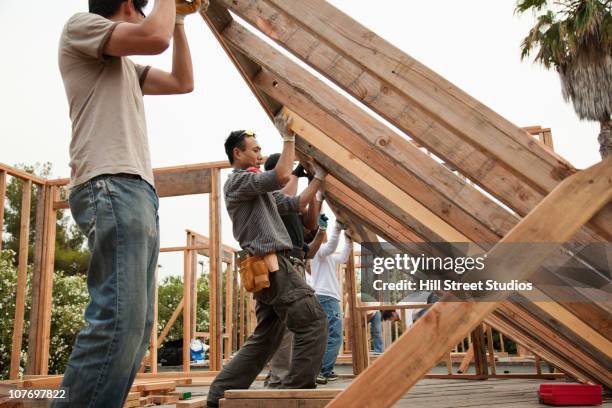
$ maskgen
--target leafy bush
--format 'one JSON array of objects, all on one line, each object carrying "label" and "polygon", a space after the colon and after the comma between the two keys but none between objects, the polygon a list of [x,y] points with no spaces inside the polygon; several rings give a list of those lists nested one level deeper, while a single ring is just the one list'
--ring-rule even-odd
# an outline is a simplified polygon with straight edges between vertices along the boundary
[{"label": "leafy bush", "polygon": [[[66,276],[61,272],[55,272],[53,278],[53,290],[49,369],[50,374],[63,373],[77,334],[84,323],[83,313],[89,299],[85,276]],[[17,288],[17,269],[14,263],[15,253],[10,250],[3,250],[0,256],[0,379],[8,378],[12,345],[15,305],[15,295]],[[32,271],[30,266],[28,269],[21,360],[21,372],[23,373],[27,357],[30,308],[31,310],[31,281]]]}]

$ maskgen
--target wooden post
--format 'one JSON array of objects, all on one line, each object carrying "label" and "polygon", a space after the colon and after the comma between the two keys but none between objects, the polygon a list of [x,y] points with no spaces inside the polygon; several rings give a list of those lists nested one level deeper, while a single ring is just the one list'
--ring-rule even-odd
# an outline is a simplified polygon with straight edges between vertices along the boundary
[{"label": "wooden post", "polygon": [[47,199],[47,191],[50,187],[42,185],[38,187],[35,226],[34,259],[31,285],[32,289],[32,300],[29,320],[30,324],[28,338],[28,354],[26,365],[25,373],[31,375],[40,374],[39,353],[40,341],[39,343],[40,323],[41,317],[40,315],[41,289],[45,268],[44,264],[46,223],[46,218],[47,212],[45,206]]},{"label": "wooden post", "polygon": [[255,304],[255,301],[252,293],[247,293],[247,301],[248,299],[247,306],[247,337],[253,334],[257,324]]},{"label": "wooden post", "polygon": [[485,352],[484,334],[482,329],[482,325],[478,325],[472,332],[470,336],[472,340],[472,346],[474,353],[474,360],[476,375],[479,376],[488,376],[487,364],[487,360]]},{"label": "wooden post", "polygon": [[356,284],[353,249],[351,249],[346,268],[346,282],[348,297],[351,332],[350,330],[352,357],[353,373],[356,375],[360,374],[367,367],[368,363],[366,332],[366,327],[363,321],[362,313],[357,309]]},{"label": "wooden post", "polygon": [[233,305],[233,262],[227,265],[225,277],[226,284],[225,293],[226,293],[225,300],[225,331],[224,358],[229,359],[231,355],[233,343],[232,333],[233,335],[233,321],[232,317]]},{"label": "wooden post", "polygon": [[217,371],[221,369],[222,365],[222,309],[223,305],[222,300],[221,270],[222,266],[222,241],[220,219],[221,214],[220,209],[220,170],[213,168],[211,172],[211,192],[209,198],[209,249],[210,271],[210,346],[210,370]]},{"label": "wooden post", "polygon": [[[198,279],[197,256],[198,255],[197,251],[191,251],[190,255],[191,269],[192,274],[191,287],[191,329],[192,337],[195,337],[195,333],[197,332],[197,283]],[[196,241],[196,237],[192,234],[188,232],[188,245],[193,247],[197,245]]]},{"label": "wooden post", "polygon": [[2,249],[2,239],[4,224],[4,208],[6,192],[6,180],[7,174],[5,170],[0,170],[0,252]]},{"label": "wooden post", "polygon": [[503,334],[500,332],[498,332],[499,336],[500,344],[500,350],[502,353],[505,352],[505,348]]},{"label": "wooden post", "polygon": [[150,364],[150,373],[157,373],[157,365],[158,357],[157,352],[158,346],[157,342],[158,336],[157,337],[158,314],[158,274],[159,266],[156,266],[155,272],[154,283],[155,287],[154,292],[154,307],[153,318],[154,316],[153,324],[150,341],[150,354],[149,358]]},{"label": "wooden post", "polygon": [[495,354],[493,339],[492,332],[492,328],[488,325],[486,326],[487,340],[487,344],[489,359],[489,363],[492,375],[496,375]]},{"label": "wooden post", "polygon": [[45,234],[43,272],[40,289],[41,297],[39,305],[39,316],[41,316],[39,322],[39,345],[37,353],[39,360],[40,374],[47,375],[48,371],[52,306],[52,297],[55,251],[57,211],[53,206],[53,202],[59,198],[59,188],[55,186],[51,186],[47,191],[47,196],[45,206],[47,212],[45,226]]},{"label": "wooden post", "polygon": [[[183,306],[183,372],[190,372],[190,345],[191,335],[190,330],[191,324],[191,320],[190,316],[191,312],[191,273],[190,268],[191,264],[190,259],[190,250],[184,250],[184,267],[183,298],[184,301]],[[189,247],[189,242],[187,242],[187,243]]]},{"label": "wooden post", "polygon": [[542,374],[541,365],[541,358],[537,355],[535,355],[535,361],[536,371],[537,375],[541,375]]},{"label": "wooden post", "polygon": [[12,381],[18,378],[21,358],[21,350],[24,320],[24,311],[26,291],[28,255],[28,240],[30,220],[30,212],[32,180],[24,180],[22,186],[21,216],[20,221],[19,243],[18,266],[15,312],[14,326],[12,343],[10,369],[9,377]]},{"label": "wooden post", "polygon": [[233,258],[232,266],[233,270],[233,280],[232,303],[232,348],[230,351],[230,358],[233,349],[237,347],[239,343],[238,335],[239,317],[239,298],[240,294],[238,284],[238,274],[237,267],[238,259],[236,253],[234,253]]}]

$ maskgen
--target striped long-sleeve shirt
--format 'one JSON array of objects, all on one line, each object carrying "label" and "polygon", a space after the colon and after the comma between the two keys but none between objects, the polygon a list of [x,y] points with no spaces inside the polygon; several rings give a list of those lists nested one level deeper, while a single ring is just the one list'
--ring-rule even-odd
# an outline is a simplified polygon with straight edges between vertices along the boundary
[{"label": "striped long-sleeve shirt", "polygon": [[256,256],[262,256],[269,253],[292,248],[292,241],[279,215],[299,212],[299,196],[292,197],[276,191],[283,187],[278,183],[275,170],[258,173],[238,169],[234,169],[228,178],[224,186],[224,195],[227,209],[233,224],[233,233],[241,248]]}]

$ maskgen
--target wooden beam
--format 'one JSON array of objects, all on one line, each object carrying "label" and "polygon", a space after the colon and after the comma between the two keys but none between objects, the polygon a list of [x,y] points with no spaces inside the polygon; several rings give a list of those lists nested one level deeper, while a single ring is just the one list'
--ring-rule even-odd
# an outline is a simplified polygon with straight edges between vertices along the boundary
[{"label": "wooden beam", "polygon": [[[197,261],[197,253],[194,251],[190,251],[190,262],[191,264],[190,268],[192,276],[191,279],[191,319],[190,329],[193,337],[197,330],[197,297],[197,282],[198,278]],[[195,246],[195,238],[187,232],[187,239],[190,246]]]},{"label": "wooden beam", "polygon": [[233,300],[234,266],[233,262],[227,265],[225,276],[225,323],[225,327],[224,329],[225,335],[224,339],[225,341],[223,349],[225,359],[229,359],[231,356],[233,345]]},{"label": "wooden beam", "polygon": [[[446,302],[450,297],[446,296],[419,319],[409,331],[410,336],[403,336],[366,371],[329,404],[330,408],[352,406],[357,400],[361,406],[372,406],[389,407],[436,364],[441,355],[453,347],[465,334],[478,326],[485,317],[499,306],[501,302],[464,302],[459,304]],[[487,275],[492,279],[499,276],[510,277],[520,280],[527,278],[556,248],[551,244],[549,250],[540,246],[516,245],[503,245],[508,244],[548,242],[565,242],[598,211],[612,199],[612,157],[565,180],[540,204],[488,253],[488,266]],[[393,383],[392,390],[382,384]],[[429,351],[425,356],[421,351],[425,348]],[[437,336],[442,331],[448,336]],[[412,363],[418,355],[418,364]]]},{"label": "wooden beam", "polygon": [[37,364],[38,360],[37,354],[39,345],[38,343],[40,320],[39,310],[41,298],[41,280],[43,280],[44,268],[43,261],[45,250],[45,224],[47,212],[45,207],[48,200],[47,191],[50,187],[43,185],[38,188],[35,222],[35,231],[34,254],[31,285],[32,291],[32,297],[29,321],[28,346],[25,374],[38,374],[40,368]]},{"label": "wooden beam", "polygon": [[221,273],[222,275],[222,247],[220,197],[221,188],[220,179],[220,171],[213,168],[211,176],[211,192],[209,198],[209,224],[210,246],[210,271],[209,275],[211,280],[210,285],[210,354],[209,362],[211,370],[220,370],[222,365],[222,313],[223,307]]},{"label": "wooden beam", "polygon": [[20,213],[19,247],[18,262],[17,285],[16,290],[15,313],[12,343],[9,378],[13,380],[18,379],[21,359],[22,341],[24,322],[26,288],[27,280],[28,252],[30,217],[31,194],[32,188],[32,181],[28,179],[22,182],[22,197]]},{"label": "wooden beam", "polygon": [[7,179],[7,172],[4,170],[0,170],[0,252],[2,249],[4,225],[4,210],[6,193]]},{"label": "wooden beam", "polygon": [[35,184],[43,185],[46,184],[46,180],[33,174],[27,172],[23,170],[19,169],[0,163],[0,172],[4,173],[5,175],[9,175],[18,178],[22,180],[28,180]]},{"label": "wooden beam", "polygon": [[342,178],[344,182],[359,191],[371,193],[371,198],[381,203],[389,203],[384,207],[404,221],[420,234],[427,237],[431,242],[440,242],[445,240],[441,237],[447,237],[449,242],[468,242],[469,240],[466,236],[450,226],[446,222],[410,196],[388,181],[386,177],[374,171],[364,162],[353,155],[326,135],[294,113],[285,108],[286,113],[292,117],[293,121],[291,125],[292,130],[298,135],[296,146],[303,152],[313,157],[333,174]]},{"label": "wooden beam", "polygon": [[357,375],[364,371],[368,365],[368,361],[367,346],[365,332],[365,325],[363,321],[362,314],[357,308],[357,296],[356,280],[354,266],[354,258],[353,249],[351,249],[346,270],[346,278],[350,319],[350,335],[351,347],[353,358],[353,373]]},{"label": "wooden beam", "polygon": [[154,280],[155,289],[154,290],[154,300],[153,325],[151,333],[150,342],[150,352],[149,356],[150,366],[150,372],[156,375],[157,371],[158,355],[157,351],[158,347],[157,341],[158,337],[157,335],[158,317],[158,275],[159,267],[160,266],[156,265]]},{"label": "wooden beam", "polygon": [[[576,171],[569,163],[546,149],[518,128],[373,33],[323,0],[296,3],[285,0],[248,0],[242,1],[220,0],[221,4],[257,28],[389,121],[425,146],[520,214],[525,216],[559,181]],[[612,205],[608,205],[591,223],[609,241],[612,237]]]},{"label": "wooden beam", "polygon": [[482,329],[482,325],[478,325],[470,334],[470,338],[472,339],[472,348],[474,352],[474,357],[475,369],[476,375],[483,376],[488,376],[487,363],[484,342],[484,334]]},{"label": "wooden beam", "polygon": [[[282,103],[346,148],[356,156],[364,159],[373,169],[385,175],[394,184],[440,216],[470,232],[474,241],[496,240],[509,230],[516,221],[515,217],[501,207],[492,204],[490,200],[465,180],[428,156],[403,137],[388,128],[302,68],[264,42],[235,21],[222,33],[228,42],[265,67],[254,80],[254,84],[263,92]],[[482,223],[487,223],[484,229]],[[490,233],[496,231],[497,235]]]},{"label": "wooden beam", "polygon": [[[191,274],[190,251],[184,250],[183,291],[183,343],[182,358],[183,372],[190,372],[190,354],[191,326]],[[186,243],[189,247],[189,242]]]},{"label": "wooden beam", "polygon": [[59,196],[59,187],[51,186],[47,191],[47,195],[45,207],[47,212],[45,225],[44,264],[42,285],[40,289],[41,297],[39,305],[40,321],[39,332],[39,348],[37,352],[39,359],[39,374],[48,374],[49,353],[51,333],[52,301],[53,279],[55,268],[55,248],[57,224],[57,213],[52,204]]}]

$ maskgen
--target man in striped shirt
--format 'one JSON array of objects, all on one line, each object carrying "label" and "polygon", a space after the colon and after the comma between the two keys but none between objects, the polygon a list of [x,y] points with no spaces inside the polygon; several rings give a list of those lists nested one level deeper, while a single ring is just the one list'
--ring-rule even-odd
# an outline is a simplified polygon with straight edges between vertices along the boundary
[{"label": "man in striped shirt", "polygon": [[224,195],[227,208],[233,223],[233,233],[240,246],[252,256],[264,256],[271,253],[277,253],[279,270],[269,273],[270,286],[254,294],[258,326],[235,357],[225,366],[212,383],[207,399],[207,407],[218,407],[218,401],[227,389],[245,389],[249,387],[279,346],[286,326],[294,335],[293,352],[291,367],[280,388],[316,388],[315,379],[320,368],[327,341],[327,319],[311,288],[294,268],[288,258],[292,248],[292,242],[279,214],[298,212],[304,209],[314,196],[326,174],[322,168],[316,167],[315,178],[299,196],[291,197],[278,191],[289,181],[293,165],[295,135],[289,128],[289,121],[286,117],[278,116],[275,123],[284,140],[282,153],[274,170],[259,172],[259,166],[263,161],[260,147],[253,133],[241,130],[232,132],[225,142],[225,150],[234,169],[224,186]]}]

